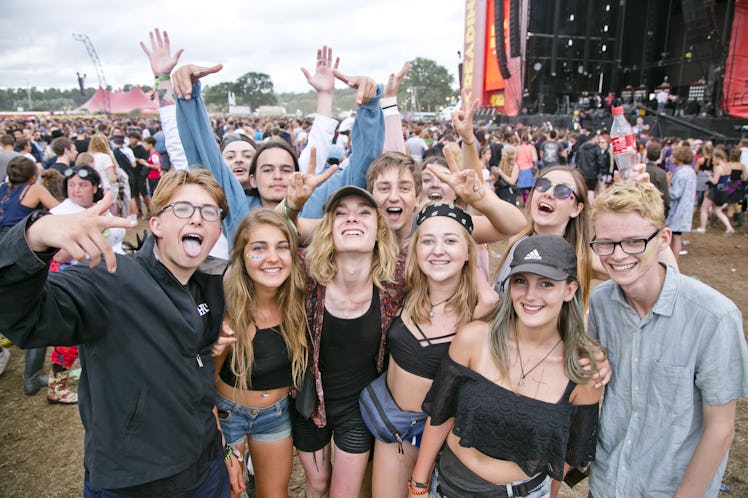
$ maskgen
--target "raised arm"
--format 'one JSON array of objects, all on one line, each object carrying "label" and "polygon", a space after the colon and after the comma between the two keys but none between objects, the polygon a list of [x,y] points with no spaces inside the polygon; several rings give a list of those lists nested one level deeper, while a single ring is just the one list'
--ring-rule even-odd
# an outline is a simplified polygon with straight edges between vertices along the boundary
[{"label": "raised arm", "polygon": [[150,50],[142,40],[140,44],[148,59],[155,78],[153,98],[158,100],[160,118],[165,137],[165,143],[173,169],[182,170],[188,169],[188,165],[178,132],[177,126],[175,100],[171,80],[171,73],[183,52],[181,48],[171,55],[169,34],[164,30],[163,34],[156,28],[154,31],[149,33],[150,43]]},{"label": "raised arm", "polygon": [[383,96],[380,102],[384,118],[385,127],[385,131],[383,147],[383,152],[388,152],[392,151],[397,152],[406,153],[404,137],[403,137],[401,117],[397,105],[397,97],[399,88],[411,65],[410,61],[406,61],[403,65],[401,69],[397,74],[391,73],[385,88]]},{"label": "raised arm", "polygon": [[379,103],[382,90],[372,79],[364,76],[349,77],[337,71],[333,71],[337,78],[344,82],[349,86],[358,90],[356,98],[358,106],[351,136],[353,145],[348,167],[343,171],[336,174],[316,189],[305,205],[300,216],[304,218],[322,218],[322,208],[329,195],[340,187],[347,185],[355,185],[366,189],[366,172],[370,163],[381,153],[382,149],[384,130],[384,122]]},{"label": "raised arm", "polygon": [[299,159],[299,169],[305,172],[310,161],[310,151],[313,146],[316,150],[316,163],[318,169],[315,173],[320,173],[325,164],[334,133],[339,122],[332,117],[335,76],[332,72],[338,68],[339,58],[333,59],[333,53],[332,48],[324,46],[317,50],[316,57],[315,74],[311,74],[304,68],[300,68],[309,84],[317,93],[317,107],[315,120],[309,134],[308,143],[301,153]]},{"label": "raised arm", "polygon": [[508,238],[520,232],[527,225],[527,221],[523,213],[515,206],[498,198],[494,192],[486,187],[482,179],[473,169],[465,169],[456,173],[449,174],[428,164],[427,168],[442,181],[451,186],[462,200],[485,216],[473,217],[474,226],[473,237],[477,243],[490,243]]},{"label": "raised arm", "polygon": [[482,176],[482,169],[480,161],[477,139],[474,134],[473,127],[473,118],[475,110],[478,104],[478,98],[472,101],[466,100],[466,94],[463,93],[462,103],[468,107],[452,112],[452,123],[455,130],[459,135],[462,141],[462,148],[463,166],[474,168],[478,174]]},{"label": "raised arm", "polygon": [[176,113],[179,133],[190,168],[194,165],[208,169],[224,189],[230,211],[221,224],[230,245],[238,225],[251,208],[260,205],[259,197],[246,195],[241,185],[224,161],[214,135],[201,94],[199,78],[220,71],[222,65],[203,67],[190,64],[179,68],[172,74],[172,83],[178,99]]}]

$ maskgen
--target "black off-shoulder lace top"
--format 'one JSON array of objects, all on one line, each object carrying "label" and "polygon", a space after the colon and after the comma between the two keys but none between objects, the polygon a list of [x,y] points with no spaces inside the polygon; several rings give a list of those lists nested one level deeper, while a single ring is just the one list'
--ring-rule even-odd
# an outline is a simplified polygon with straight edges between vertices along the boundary
[{"label": "black off-shoulder lace top", "polygon": [[599,412],[598,404],[588,405],[570,405],[569,397],[575,385],[571,380],[561,399],[556,403],[550,403],[519,395],[490,381],[481,375],[457,363],[447,355],[442,362],[433,384],[422,405],[423,411],[429,415],[433,425],[440,425],[451,417],[455,417],[454,434],[459,437],[461,446],[474,448],[490,457],[515,463],[530,477],[542,471],[558,481],[563,478],[564,460],[572,467],[583,465],[594,460]]}]

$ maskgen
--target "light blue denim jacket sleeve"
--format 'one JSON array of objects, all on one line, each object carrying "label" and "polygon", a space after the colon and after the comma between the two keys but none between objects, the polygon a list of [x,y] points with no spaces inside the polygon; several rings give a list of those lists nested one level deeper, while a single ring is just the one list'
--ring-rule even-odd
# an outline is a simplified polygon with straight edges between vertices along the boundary
[{"label": "light blue denim jacket sleeve", "polygon": [[366,189],[366,173],[370,164],[382,151],[384,140],[384,119],[379,103],[382,93],[382,86],[378,85],[376,95],[365,104],[357,108],[354,124],[351,132],[352,150],[348,167],[341,172],[337,173],[317,188],[304,205],[299,217],[308,218],[321,218],[323,214],[323,207],[329,195],[343,186],[354,185]]},{"label": "light blue denim jacket sleeve", "polygon": [[201,94],[201,85],[199,81],[193,85],[191,100],[177,99],[177,118],[178,130],[187,161],[191,168],[200,165],[211,172],[224,190],[230,211],[222,223],[223,230],[229,242],[229,251],[232,244],[235,232],[242,219],[253,209],[261,207],[260,197],[246,195],[241,185],[224,161],[215,140],[214,135]]}]

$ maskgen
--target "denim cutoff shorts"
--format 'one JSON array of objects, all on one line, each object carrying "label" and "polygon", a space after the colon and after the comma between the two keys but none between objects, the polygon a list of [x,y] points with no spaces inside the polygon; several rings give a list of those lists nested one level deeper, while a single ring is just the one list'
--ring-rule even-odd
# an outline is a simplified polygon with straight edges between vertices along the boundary
[{"label": "denim cutoff shorts", "polygon": [[216,405],[222,430],[227,444],[232,445],[243,442],[244,435],[253,440],[264,442],[272,442],[284,439],[291,435],[291,425],[289,409],[289,397],[286,396],[273,405],[263,408],[253,408],[239,404],[224,397],[216,392]]}]

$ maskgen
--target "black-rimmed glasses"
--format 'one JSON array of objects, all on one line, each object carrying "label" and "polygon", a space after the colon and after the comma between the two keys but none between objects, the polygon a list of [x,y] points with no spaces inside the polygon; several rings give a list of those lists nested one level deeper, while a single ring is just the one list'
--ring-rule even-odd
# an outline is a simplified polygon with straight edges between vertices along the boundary
[{"label": "black-rimmed glasses", "polygon": [[184,201],[169,203],[159,214],[171,208],[176,218],[187,219],[191,218],[197,209],[200,213],[202,219],[208,222],[214,222],[219,220],[222,213],[222,209],[212,205],[197,206]]},{"label": "black-rimmed glasses", "polygon": [[594,241],[590,242],[590,246],[597,256],[607,256],[613,254],[616,246],[620,246],[623,252],[627,254],[632,255],[643,253],[646,249],[648,243],[657,236],[661,229],[659,229],[647,238],[632,238],[614,242],[615,241]]}]

